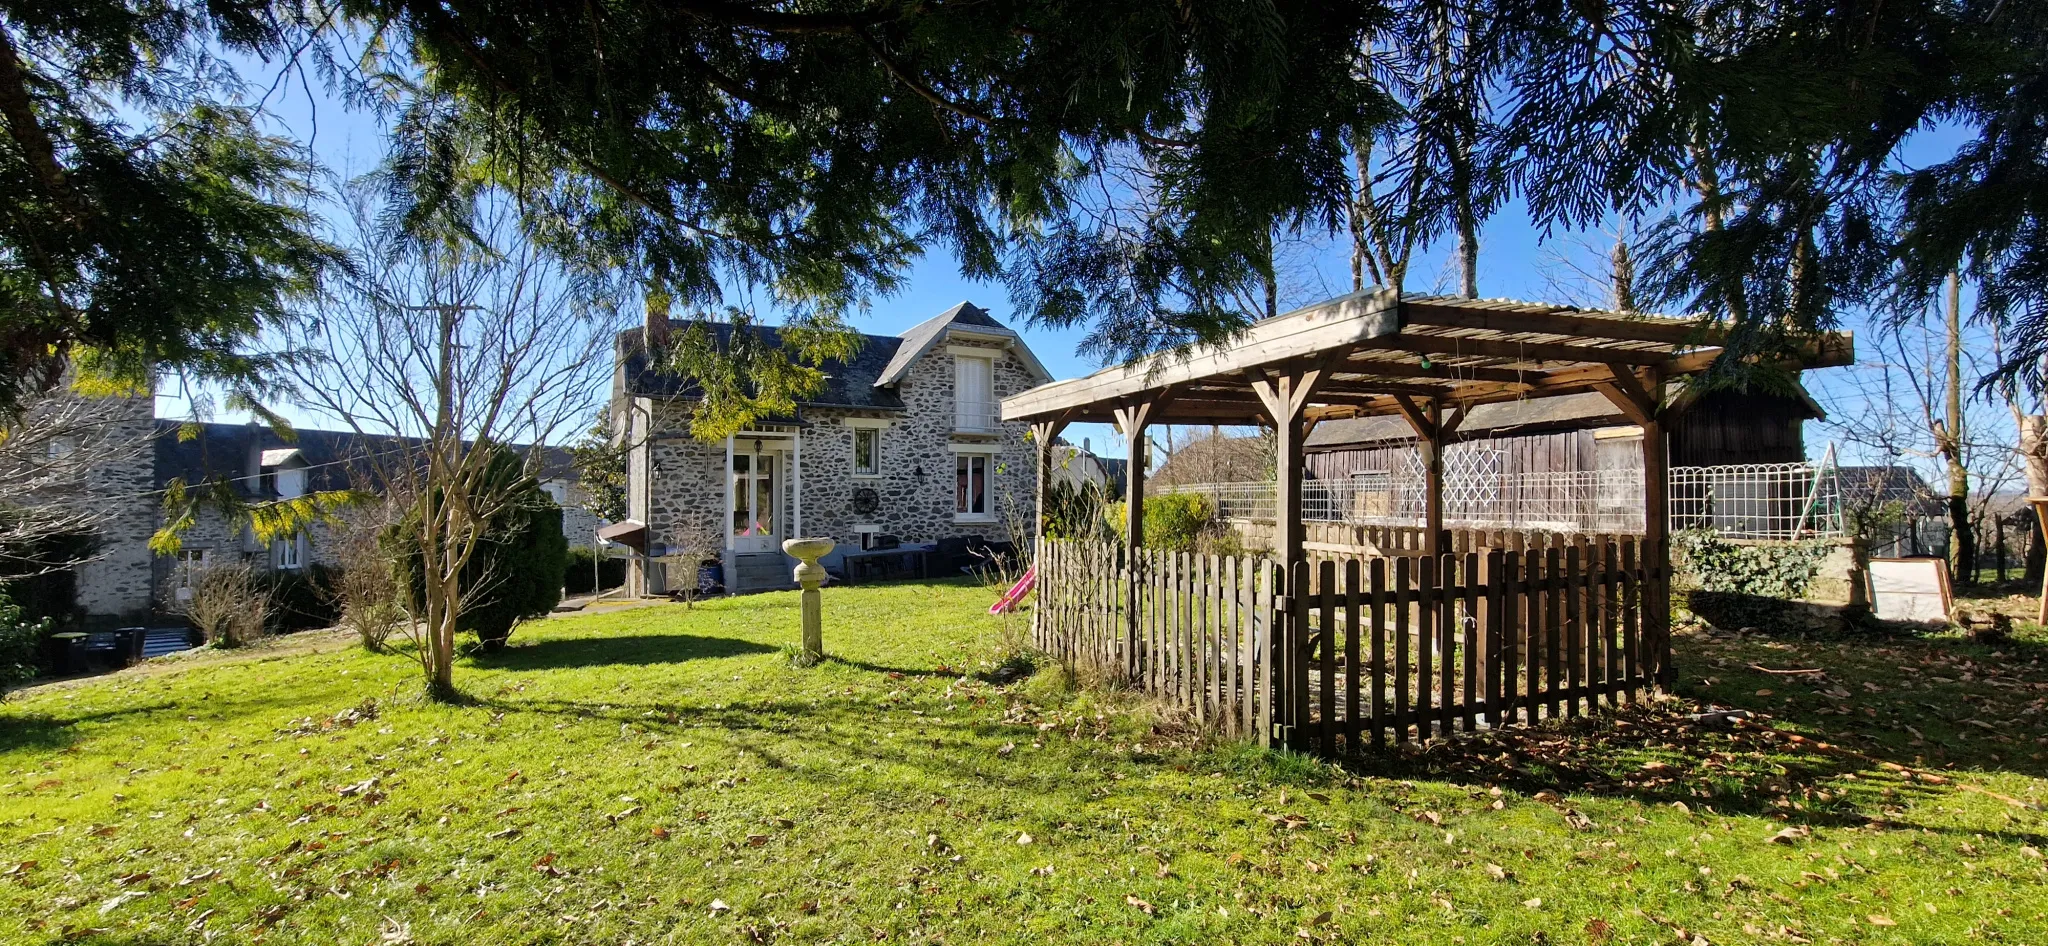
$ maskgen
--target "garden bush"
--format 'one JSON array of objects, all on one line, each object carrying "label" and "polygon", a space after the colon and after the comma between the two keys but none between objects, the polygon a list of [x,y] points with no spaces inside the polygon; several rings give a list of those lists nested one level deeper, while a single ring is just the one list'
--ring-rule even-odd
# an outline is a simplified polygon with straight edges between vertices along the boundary
[{"label": "garden bush", "polygon": [[[1215,507],[1207,497],[1192,493],[1168,493],[1145,497],[1143,546],[1166,551],[1190,551],[1195,549],[1215,518]],[[1125,540],[1125,502],[1107,504],[1104,510],[1104,518],[1119,540]]]},{"label": "garden bush", "polygon": [[[545,615],[560,601],[569,549],[562,531],[562,511],[531,476],[526,474],[518,454],[498,446],[485,490],[509,490],[513,498],[487,524],[485,540],[472,554],[460,577],[465,589],[478,589],[467,601],[457,623],[460,630],[474,633],[486,652],[501,648],[519,621]],[[395,573],[414,613],[423,613],[424,580],[419,549],[408,541],[419,533],[417,505],[386,535],[393,552]]]},{"label": "garden bush", "polygon": [[1742,544],[1728,541],[1712,530],[1685,530],[1672,535],[1673,565],[1700,590],[1788,600],[1798,599],[1807,593],[1834,544],[1826,540],[1808,540],[1790,543]]},{"label": "garden bush", "polygon": [[340,619],[340,608],[336,588],[339,575],[338,570],[324,565],[312,564],[300,569],[272,571],[263,578],[263,585],[271,606],[272,631],[285,632],[333,627]]},{"label": "garden bush", "polygon": [[[572,547],[567,551],[566,568],[563,579],[564,591],[571,595],[580,595],[620,587],[625,583],[627,560],[622,557],[606,557],[599,560],[596,550],[588,547]],[[597,586],[593,586],[593,565],[595,561]]]},{"label": "garden bush", "polygon": [[269,629],[268,621],[271,609],[266,582],[260,579],[247,564],[237,563],[207,567],[196,572],[191,581],[191,595],[181,606],[182,612],[208,645],[225,648],[248,644],[264,635]]},{"label": "garden bush", "polygon": [[4,593],[0,593],[0,695],[12,686],[33,679],[41,672],[40,660],[42,639],[49,626],[48,620],[24,620],[23,609]]}]

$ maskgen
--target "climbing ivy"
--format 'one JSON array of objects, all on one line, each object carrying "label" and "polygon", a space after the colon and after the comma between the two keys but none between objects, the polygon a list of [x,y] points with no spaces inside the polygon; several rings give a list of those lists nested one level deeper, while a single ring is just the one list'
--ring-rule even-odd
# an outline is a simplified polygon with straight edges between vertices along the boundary
[{"label": "climbing ivy", "polygon": [[1789,543],[1741,544],[1725,539],[1713,530],[1687,530],[1672,535],[1673,565],[1690,576],[1699,589],[1782,599],[1798,599],[1806,593],[1835,544],[1827,540],[1812,539]]}]

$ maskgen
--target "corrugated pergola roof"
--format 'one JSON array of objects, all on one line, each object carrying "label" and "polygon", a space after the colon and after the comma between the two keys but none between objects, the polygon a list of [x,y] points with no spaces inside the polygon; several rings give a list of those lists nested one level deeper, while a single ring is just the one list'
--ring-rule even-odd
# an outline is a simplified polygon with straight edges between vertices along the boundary
[{"label": "corrugated pergola roof", "polygon": [[[1158,402],[1149,419],[1152,424],[1242,424],[1268,422],[1253,381],[1269,373],[1318,367],[1324,372],[1302,415],[1309,419],[1408,413],[1420,402],[1467,405],[1595,391],[1610,393],[1705,370],[1723,353],[1726,325],[1707,319],[1617,313],[1509,300],[1476,300],[1368,289],[1255,323],[1229,344],[1184,354],[1163,354],[1075,379],[1047,384],[1004,400],[1003,417],[1007,421],[1114,422],[1116,408],[1142,401]],[[1853,362],[1853,335],[1831,332],[1810,344],[1798,367],[1844,366]]]}]

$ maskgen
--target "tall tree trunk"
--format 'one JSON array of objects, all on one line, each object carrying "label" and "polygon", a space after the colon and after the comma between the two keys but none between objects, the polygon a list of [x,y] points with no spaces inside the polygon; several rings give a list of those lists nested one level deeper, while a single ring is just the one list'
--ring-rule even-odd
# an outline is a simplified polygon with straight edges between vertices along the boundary
[{"label": "tall tree trunk", "polygon": [[1354,292],[1362,291],[1366,284],[1366,272],[1371,262],[1366,233],[1365,209],[1366,191],[1371,185],[1368,173],[1370,154],[1370,139],[1360,136],[1354,136],[1353,160],[1357,179],[1356,189],[1349,207],[1349,227],[1352,240],[1351,255],[1351,273]]},{"label": "tall tree trunk", "polygon": [[1273,318],[1278,315],[1277,298],[1277,269],[1275,259],[1275,242],[1269,232],[1266,243],[1264,282],[1264,296],[1265,318]]},{"label": "tall tree trunk", "polygon": [[[2022,415],[2019,424],[2019,442],[2029,497],[2048,497],[2048,415]],[[2044,542],[2038,514],[2029,509],[2033,524],[2026,560],[2026,579],[2031,585],[2040,586],[2048,574],[2048,542]]]},{"label": "tall tree trunk", "polygon": [[1638,304],[1634,290],[1635,272],[1632,254],[1625,237],[1617,237],[1611,256],[1613,304],[1617,312],[1636,312]]},{"label": "tall tree trunk", "polygon": [[1939,446],[1947,468],[1948,488],[1947,512],[1951,526],[1950,567],[1958,584],[1974,584],[1976,579],[1976,552],[1974,532],[1969,515],[1969,476],[1964,454],[1965,431],[1962,407],[1961,326],[1959,273],[1952,271],[1947,280],[1946,314],[1945,405],[1944,429]]},{"label": "tall tree trunk", "polygon": [[[1462,175],[1461,189],[1457,199],[1457,220],[1458,252],[1460,267],[1460,293],[1464,298],[1475,299],[1479,297],[1477,282],[1477,221],[1470,194],[1471,183],[1469,171]],[[1469,154],[1459,159],[1462,166],[1469,158]]]}]

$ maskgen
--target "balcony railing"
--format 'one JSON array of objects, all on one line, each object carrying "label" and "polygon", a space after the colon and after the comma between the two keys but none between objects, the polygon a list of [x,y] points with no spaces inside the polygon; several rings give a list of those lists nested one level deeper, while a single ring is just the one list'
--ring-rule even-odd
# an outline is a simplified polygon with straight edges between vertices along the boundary
[{"label": "balcony railing", "polygon": [[957,406],[955,428],[957,432],[986,434],[1001,432],[1001,419],[999,405],[993,402],[960,402]]}]

